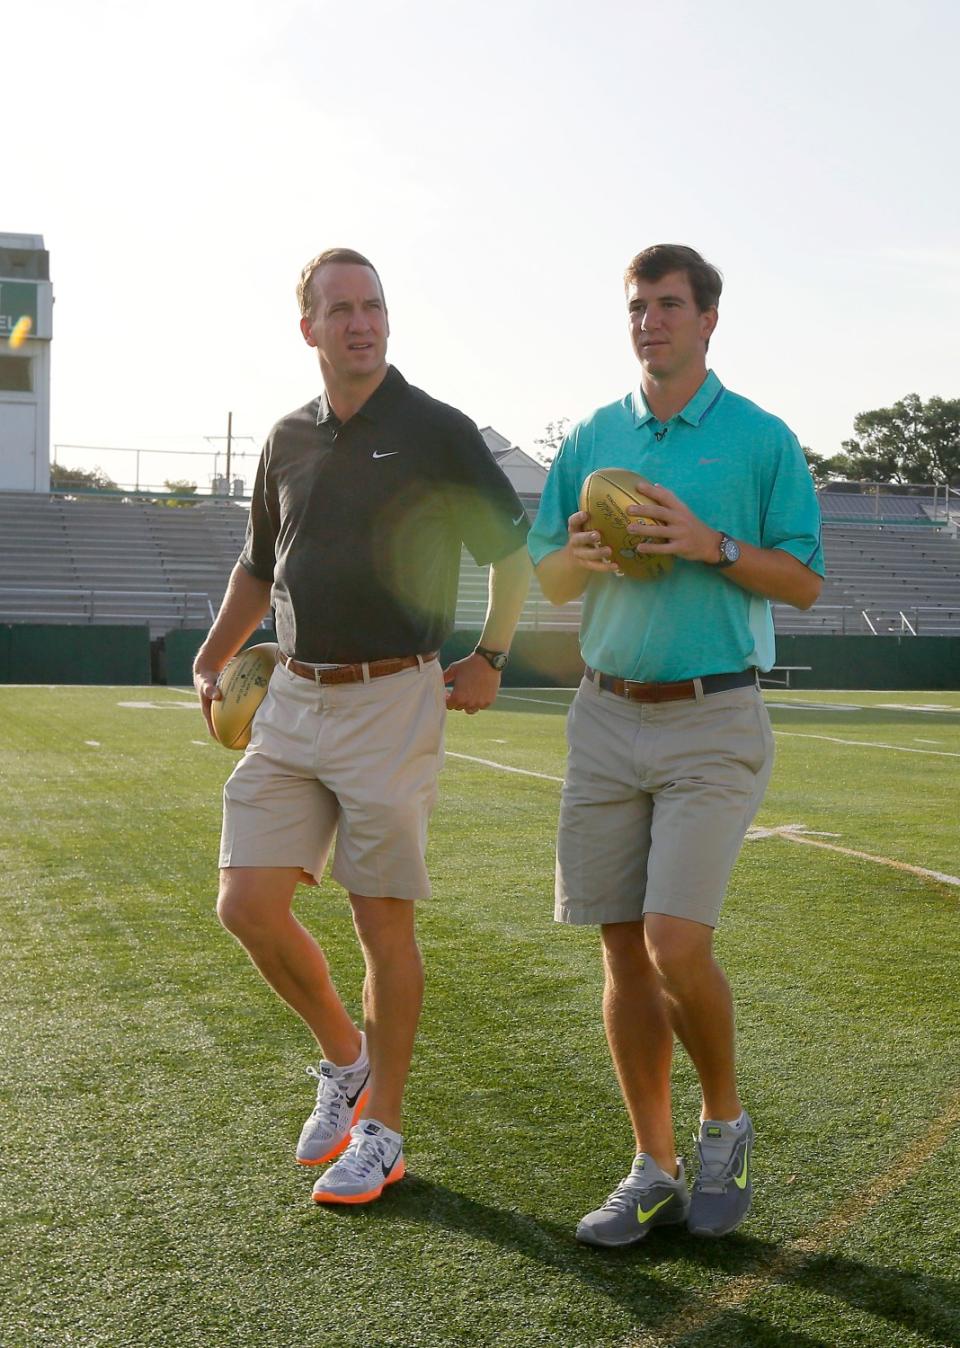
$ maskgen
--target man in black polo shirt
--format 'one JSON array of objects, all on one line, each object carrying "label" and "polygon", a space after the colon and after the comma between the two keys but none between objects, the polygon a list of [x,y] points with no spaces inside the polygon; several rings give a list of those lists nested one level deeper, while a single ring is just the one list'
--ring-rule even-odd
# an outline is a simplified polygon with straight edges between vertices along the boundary
[{"label": "man in black polo shirt", "polygon": [[[244,546],[216,620],[195,661],[195,681],[208,724],[218,673],[273,607],[281,659],[256,719],[250,745],[225,787],[218,914],[280,997],[305,1021],[321,1048],[316,1105],[301,1132],[296,1159],[306,1166],[336,1160],[313,1187],[317,1202],[364,1203],[404,1175],[400,1109],[421,1005],[423,979],[411,901],[430,895],[424,859],[428,816],[435,800],[446,709],[476,712],[492,703],[529,582],[524,508],[470,420],[410,385],[385,359],[389,327],[382,287],[373,265],[354,251],[334,248],[305,266],[298,288],[303,338],[317,351],[325,392],[272,428],[261,457]],[[291,912],[297,881],[318,882],[336,833],[332,876],[348,890],[365,963],[364,1032],[353,1023],[333,986],[321,948]],[[442,671],[435,654],[452,629],[462,543],[480,564],[491,563],[490,599],[480,644],[472,654]]]}]

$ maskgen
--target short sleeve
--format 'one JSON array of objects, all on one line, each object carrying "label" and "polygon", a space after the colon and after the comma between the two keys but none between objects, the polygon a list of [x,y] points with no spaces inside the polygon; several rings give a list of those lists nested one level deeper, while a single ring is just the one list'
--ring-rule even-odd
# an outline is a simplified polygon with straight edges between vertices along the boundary
[{"label": "short sleeve", "polygon": [[508,477],[496,461],[475,424],[464,416],[457,431],[452,456],[451,482],[455,512],[462,541],[477,564],[481,566],[499,561],[524,546],[530,526],[525,509]]},{"label": "short sleeve", "polygon": [[794,434],[784,426],[774,474],[761,521],[761,547],[784,550],[822,577],[825,572],[822,544],[821,515],[815,487],[801,447]]},{"label": "short sleeve", "polygon": [[539,509],[528,540],[529,551],[535,565],[550,553],[565,546],[568,535],[567,521],[578,508],[578,486],[575,479],[574,462],[577,432],[573,432],[565,438],[552,463],[543,489]]},{"label": "short sleeve", "polygon": [[238,560],[247,572],[258,579],[273,582],[274,576],[279,519],[276,502],[271,502],[268,484],[269,476],[267,470],[268,447],[265,447],[260,457],[247,521],[245,542]]}]

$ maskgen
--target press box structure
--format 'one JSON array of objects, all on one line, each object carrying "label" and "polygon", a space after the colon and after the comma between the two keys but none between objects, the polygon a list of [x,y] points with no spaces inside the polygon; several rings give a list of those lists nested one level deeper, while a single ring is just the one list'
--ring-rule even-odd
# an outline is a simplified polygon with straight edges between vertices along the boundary
[{"label": "press box structure", "polygon": [[[49,274],[49,257],[41,235],[0,233],[0,491],[48,492],[49,488],[50,405],[50,381],[53,295]],[[29,318],[32,324],[26,341],[16,349],[10,348],[10,337],[20,318]]]}]

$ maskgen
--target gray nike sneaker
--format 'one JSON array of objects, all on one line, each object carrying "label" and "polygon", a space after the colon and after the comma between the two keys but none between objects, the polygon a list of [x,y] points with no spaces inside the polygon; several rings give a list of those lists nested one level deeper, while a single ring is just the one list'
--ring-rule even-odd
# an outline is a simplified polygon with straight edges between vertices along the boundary
[{"label": "gray nike sneaker", "polygon": [[362,1039],[361,1066],[352,1071],[341,1068],[326,1060],[320,1061],[319,1070],[309,1067],[305,1071],[317,1081],[316,1105],[303,1126],[296,1150],[296,1161],[302,1165],[320,1165],[332,1159],[347,1147],[352,1126],[358,1121],[369,1096],[368,1085],[370,1070],[365,1051],[365,1039]]},{"label": "gray nike sneaker", "polygon": [[312,1195],[315,1202],[335,1204],[363,1204],[379,1198],[384,1187],[402,1179],[406,1172],[402,1146],[402,1136],[373,1119],[364,1119],[351,1130],[349,1145],[342,1155],[321,1177],[313,1187]]},{"label": "gray nike sneaker", "polygon": [[606,1247],[629,1246],[643,1239],[654,1226],[681,1224],[685,1221],[690,1203],[682,1159],[677,1157],[678,1173],[676,1178],[669,1176],[646,1153],[640,1153],[635,1159],[630,1173],[609,1196],[599,1209],[588,1214],[577,1224],[576,1239],[584,1243]]},{"label": "gray nike sneaker", "polygon": [[695,1235],[719,1237],[735,1229],[747,1215],[752,1195],[752,1157],[754,1130],[749,1116],[744,1112],[743,1122],[738,1129],[723,1121],[707,1120],[701,1124],[698,1142],[700,1169],[693,1188],[687,1228]]}]

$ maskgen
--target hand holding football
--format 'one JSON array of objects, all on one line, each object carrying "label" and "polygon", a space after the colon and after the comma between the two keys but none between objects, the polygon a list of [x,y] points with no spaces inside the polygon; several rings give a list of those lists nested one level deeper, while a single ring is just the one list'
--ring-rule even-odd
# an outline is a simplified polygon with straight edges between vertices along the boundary
[{"label": "hand holding football", "polygon": [[[637,474],[628,470],[612,468],[595,470],[586,479],[580,489],[579,507],[590,515],[588,527],[599,533],[603,544],[611,548],[612,560],[625,575],[640,580],[653,580],[669,571],[673,564],[673,556],[637,554],[636,547],[647,541],[660,542],[657,538],[647,539],[643,536],[628,532],[628,525],[654,522],[656,508],[653,502],[637,490]],[[649,508],[649,517],[627,514],[630,505]]]},{"label": "hand holding football", "polygon": [[227,748],[239,751],[246,747],[250,739],[253,719],[266,694],[271,675],[276,664],[279,648],[276,643],[263,643],[243,649],[225,665],[218,679],[221,697],[211,703],[210,711],[214,731],[219,743]]}]

